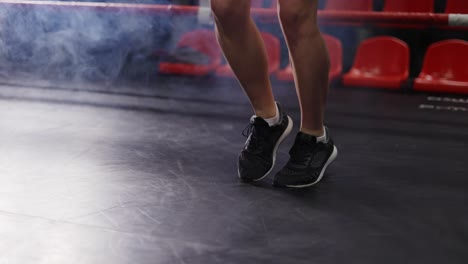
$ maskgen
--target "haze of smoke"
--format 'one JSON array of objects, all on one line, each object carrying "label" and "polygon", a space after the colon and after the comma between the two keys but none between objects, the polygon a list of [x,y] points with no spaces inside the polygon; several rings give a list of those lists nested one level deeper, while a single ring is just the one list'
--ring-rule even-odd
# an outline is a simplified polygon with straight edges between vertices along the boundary
[{"label": "haze of smoke", "polygon": [[49,78],[61,80],[82,81],[113,81],[118,75],[130,53],[149,54],[153,51],[164,46],[170,36],[171,23],[169,17],[144,15],[133,15],[125,13],[108,12],[85,10],[47,10],[43,8],[33,8],[16,7],[12,8],[1,8],[0,13],[0,77],[5,78],[20,74],[23,76]]}]

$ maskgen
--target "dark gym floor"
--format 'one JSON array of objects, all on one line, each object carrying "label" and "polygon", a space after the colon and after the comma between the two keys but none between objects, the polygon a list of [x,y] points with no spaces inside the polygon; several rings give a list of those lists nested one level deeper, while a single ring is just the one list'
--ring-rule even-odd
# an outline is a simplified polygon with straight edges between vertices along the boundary
[{"label": "dark gym floor", "polygon": [[[236,157],[245,139],[240,133],[248,123],[252,110],[235,82],[164,78],[150,88],[142,86],[112,88],[72,86],[46,83],[22,84],[2,83],[0,91],[0,263],[120,264],[173,263],[321,263],[391,264],[404,263],[468,263],[468,103],[466,99],[343,88],[335,88],[330,91],[327,121],[339,150],[338,158],[329,169],[324,181],[314,188],[301,190],[276,189],[271,186],[271,177],[258,185],[240,183],[237,178]],[[297,124],[299,111],[291,85],[276,85],[275,91]],[[276,171],[285,163],[292,136],[281,146]]]}]

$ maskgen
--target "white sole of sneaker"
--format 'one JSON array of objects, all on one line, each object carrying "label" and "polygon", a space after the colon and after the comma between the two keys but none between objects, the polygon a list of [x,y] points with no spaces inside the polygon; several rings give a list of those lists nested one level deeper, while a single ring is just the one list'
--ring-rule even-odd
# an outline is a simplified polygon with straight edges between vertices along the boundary
[{"label": "white sole of sneaker", "polygon": [[316,181],[310,184],[302,185],[287,185],[284,187],[291,188],[304,188],[313,186],[320,182],[322,179],[328,166],[337,158],[338,152],[338,151],[335,145],[332,153],[328,159],[321,172],[319,176]]},{"label": "white sole of sneaker", "polygon": [[[291,118],[288,115],[288,121],[289,119],[288,125],[276,144],[274,149],[273,152],[273,161],[272,166],[268,172],[264,175],[258,179],[254,180],[253,181],[253,182],[257,182],[265,178],[270,174],[274,167],[276,162],[276,156],[277,150],[282,142],[283,142],[285,138],[289,135],[292,130],[293,126],[293,122]],[[241,178],[240,173],[238,170],[238,177]]]}]

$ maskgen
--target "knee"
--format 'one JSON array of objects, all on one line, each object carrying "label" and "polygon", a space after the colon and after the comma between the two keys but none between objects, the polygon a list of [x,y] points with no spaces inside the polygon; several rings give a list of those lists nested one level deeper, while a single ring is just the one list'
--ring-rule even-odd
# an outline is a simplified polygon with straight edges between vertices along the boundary
[{"label": "knee", "polygon": [[278,2],[279,6],[278,11],[279,18],[282,25],[285,30],[299,30],[303,25],[312,28],[316,27],[317,21],[317,12],[318,0],[279,0]]},{"label": "knee", "polygon": [[231,22],[235,23],[244,18],[248,18],[250,16],[249,12],[250,10],[249,1],[241,0],[211,0],[211,10],[213,14],[216,21],[227,22]]}]

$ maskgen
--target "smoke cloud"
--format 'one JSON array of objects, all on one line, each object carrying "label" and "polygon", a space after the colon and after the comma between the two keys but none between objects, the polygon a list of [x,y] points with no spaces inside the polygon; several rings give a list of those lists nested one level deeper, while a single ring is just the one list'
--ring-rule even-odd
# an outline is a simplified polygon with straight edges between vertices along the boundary
[{"label": "smoke cloud", "polygon": [[[146,56],[168,45],[171,33],[171,19],[167,16],[159,16],[90,10],[64,9],[60,10],[41,7],[2,7],[0,11],[0,78],[43,78],[57,80],[84,81],[99,81],[112,82],[120,73],[129,56]],[[164,4],[168,1],[159,1],[158,4]]]}]

